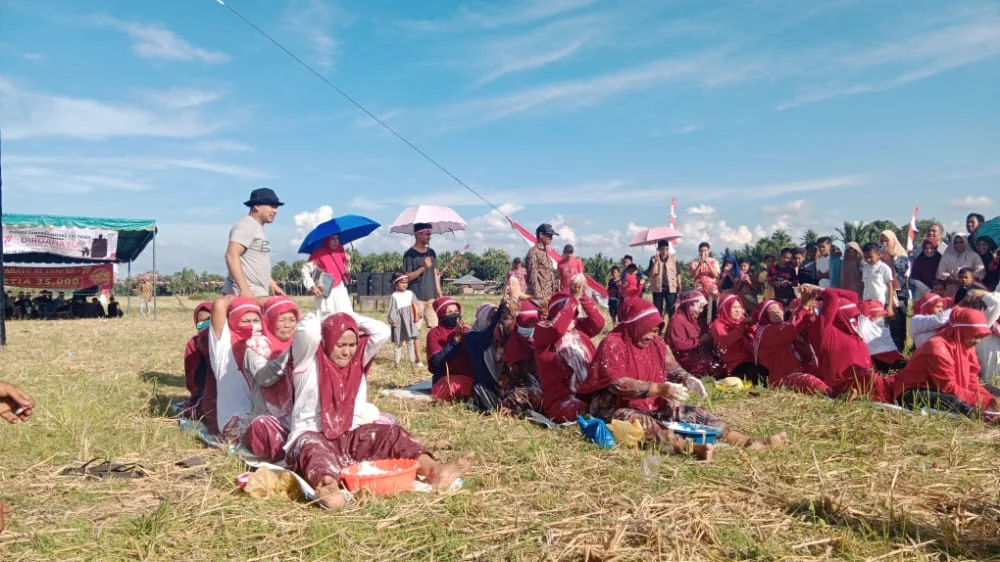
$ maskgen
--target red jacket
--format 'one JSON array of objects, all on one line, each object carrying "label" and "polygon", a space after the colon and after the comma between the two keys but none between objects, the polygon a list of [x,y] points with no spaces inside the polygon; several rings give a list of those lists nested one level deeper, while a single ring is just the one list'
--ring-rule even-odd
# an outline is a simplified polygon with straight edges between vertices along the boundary
[{"label": "red jacket", "polygon": [[755,337],[755,362],[768,370],[768,384],[774,386],[787,376],[794,373],[808,373],[809,369],[794,349],[799,336],[808,332],[815,317],[810,312],[800,309],[790,321],[779,324],[758,325]]},{"label": "red jacket", "polygon": [[751,326],[744,323],[732,328],[718,319],[711,323],[710,330],[715,345],[722,353],[727,372],[731,375],[735,368],[741,364],[754,362]]},{"label": "red jacket", "polygon": [[[585,296],[578,301],[572,297],[558,313],[555,318],[537,325],[534,332],[535,356],[540,384],[543,394],[543,410],[574,396],[569,384],[572,371],[557,355],[557,344],[568,331],[569,326],[575,319],[576,323],[575,329],[587,337],[582,338],[584,345],[589,345],[591,358],[596,351],[590,338],[600,334],[604,327],[605,319],[595,304]],[[576,318],[578,307],[583,307],[586,318]]]}]

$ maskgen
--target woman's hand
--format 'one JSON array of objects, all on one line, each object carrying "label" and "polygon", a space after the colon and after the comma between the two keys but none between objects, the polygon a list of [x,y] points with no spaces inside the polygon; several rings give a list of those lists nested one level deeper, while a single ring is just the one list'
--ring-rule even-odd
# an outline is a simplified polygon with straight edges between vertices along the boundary
[{"label": "woman's hand", "polygon": [[1,418],[12,424],[27,420],[33,411],[34,403],[32,399],[25,393],[15,386],[7,383],[0,383],[0,418]]},{"label": "woman's hand", "polygon": [[665,382],[663,383],[656,383],[653,389],[655,395],[672,402],[682,403],[686,402],[689,396],[689,392],[687,388],[679,384]]},{"label": "woman's hand", "polygon": [[311,290],[311,293],[316,297],[323,297],[324,293],[323,289],[318,286],[319,285],[314,285]]}]

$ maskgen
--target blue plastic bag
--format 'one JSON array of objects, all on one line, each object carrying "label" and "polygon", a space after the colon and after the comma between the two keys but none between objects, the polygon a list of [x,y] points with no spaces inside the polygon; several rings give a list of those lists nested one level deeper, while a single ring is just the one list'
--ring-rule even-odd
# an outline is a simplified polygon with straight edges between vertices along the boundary
[{"label": "blue plastic bag", "polygon": [[608,449],[614,448],[616,444],[614,437],[609,429],[603,420],[589,417],[578,416],[577,421],[582,433],[601,448]]}]

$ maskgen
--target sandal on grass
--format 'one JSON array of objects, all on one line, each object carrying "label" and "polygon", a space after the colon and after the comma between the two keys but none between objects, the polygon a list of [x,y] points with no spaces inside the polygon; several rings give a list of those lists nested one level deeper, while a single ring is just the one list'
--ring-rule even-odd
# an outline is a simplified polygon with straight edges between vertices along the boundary
[{"label": "sandal on grass", "polygon": [[[137,463],[115,463],[103,458],[96,457],[78,467],[68,467],[61,471],[60,475],[65,476],[82,475],[97,478],[103,478],[107,477],[118,478],[141,478],[147,476],[146,470],[142,466]],[[104,461],[97,464],[93,464],[97,461]]]}]

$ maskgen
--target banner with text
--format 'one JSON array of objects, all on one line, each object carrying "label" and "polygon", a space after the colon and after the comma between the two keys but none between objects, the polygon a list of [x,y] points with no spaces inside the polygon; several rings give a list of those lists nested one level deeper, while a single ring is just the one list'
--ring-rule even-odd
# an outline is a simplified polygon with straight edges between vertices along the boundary
[{"label": "banner with text", "polygon": [[113,264],[101,264],[92,266],[42,267],[4,266],[4,285],[12,287],[27,289],[47,289],[57,291],[71,291],[90,288],[96,285],[101,289],[111,289],[114,281]]},{"label": "banner with text", "polygon": [[53,227],[13,226],[3,225],[2,230],[5,254],[15,254],[36,252],[56,254],[77,259],[108,260],[115,260],[119,233],[115,230],[69,227]]}]

